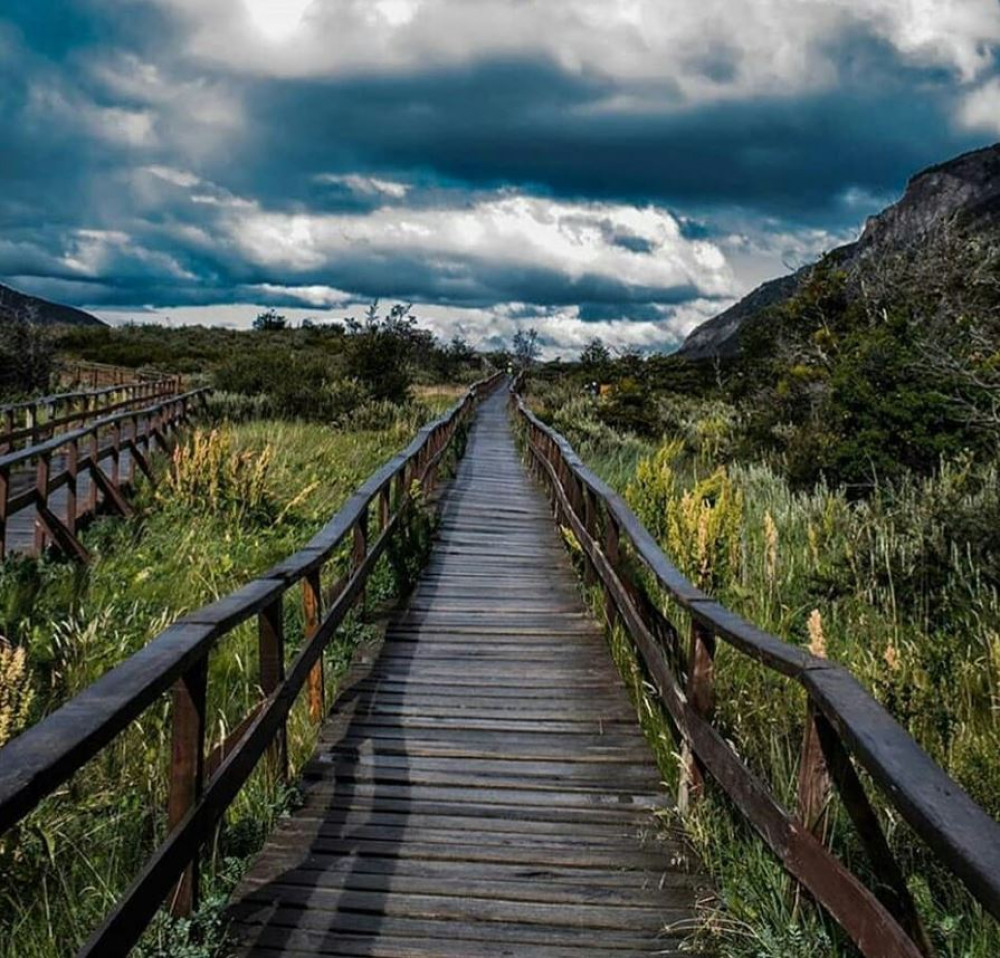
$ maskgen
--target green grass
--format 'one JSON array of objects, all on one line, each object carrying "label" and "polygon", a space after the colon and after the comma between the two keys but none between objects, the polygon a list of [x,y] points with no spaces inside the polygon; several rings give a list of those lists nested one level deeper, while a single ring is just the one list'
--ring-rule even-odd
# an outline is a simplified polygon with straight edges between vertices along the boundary
[{"label": "green grass", "polygon": [[[389,414],[382,409],[376,428],[351,430],[275,421],[245,423],[230,429],[230,450],[252,466],[271,450],[260,510],[206,506],[203,496],[188,499],[183,491],[138,491],[139,518],[129,521],[102,519],[86,532],[85,541],[94,558],[87,568],[54,561],[9,561],[0,568],[0,630],[13,643],[27,649],[34,721],[54,709],[141,647],[178,616],[230,592],[302,546],[374,469],[410,440],[417,425],[432,414],[429,406]],[[0,957],[37,958],[74,953],[105,915],[165,833],[166,774],[170,748],[169,697],[164,697],[0,842]],[[205,867],[206,905],[192,924],[157,920],[138,953],[146,955],[197,956],[213,954],[218,944],[220,908],[243,866],[296,794],[274,780],[263,762],[229,811]],[[249,622],[226,636],[210,656],[208,719],[210,745],[220,741],[259,699],[255,623]],[[289,751],[293,774],[314,751],[315,731],[300,701],[289,720]],[[326,653],[327,675],[342,674],[358,641],[373,628],[351,618]],[[389,598],[399,587],[389,562],[382,562],[369,589],[370,603]],[[302,611],[291,592],[285,610],[289,658],[302,640]],[[431,399],[435,414],[451,402],[451,397]],[[329,585],[340,575],[335,561],[325,574]]]}]

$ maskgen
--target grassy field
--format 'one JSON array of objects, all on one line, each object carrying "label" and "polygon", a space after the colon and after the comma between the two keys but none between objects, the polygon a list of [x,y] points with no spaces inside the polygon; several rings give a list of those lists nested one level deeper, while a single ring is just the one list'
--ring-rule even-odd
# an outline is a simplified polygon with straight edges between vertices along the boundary
[{"label": "grassy field", "polygon": [[[413,405],[365,413],[369,421],[340,429],[277,420],[208,427],[178,460],[173,481],[139,491],[139,519],[98,521],[84,536],[95,560],[86,568],[56,561],[9,561],[0,568],[0,632],[7,638],[0,664],[6,692],[0,699],[0,742],[54,709],[147,642],[176,617],[228,593],[302,546],[376,467],[409,441],[418,426],[453,402],[453,392],[445,390]],[[74,953],[116,900],[164,832],[165,782],[170,745],[169,700],[163,699],[0,842],[0,957],[33,958]],[[208,901],[192,925],[159,920],[140,950],[141,955],[199,956],[215,953],[219,908],[244,863],[294,796],[270,779],[264,767],[255,774],[231,810],[212,852],[207,874]],[[210,659],[209,702],[210,743],[219,742],[259,699],[256,672],[256,633],[252,621],[227,637]],[[289,724],[289,748],[293,772],[312,752],[315,732],[302,707],[295,710]],[[356,642],[372,628],[351,620],[327,654],[328,675],[344,670]],[[388,567],[378,569],[368,597],[371,603],[390,598],[397,587]],[[294,653],[294,637],[301,634],[301,611],[289,602],[286,627]]]},{"label": "grassy field", "polygon": [[[727,424],[708,407],[692,416],[684,433],[655,442],[617,431],[600,420],[600,400],[582,399],[554,388],[535,396],[535,407],[574,443],[582,458],[617,489],[681,570],[728,606],[764,629],[846,665],[934,758],[994,817],[1000,817],[1000,616],[992,522],[1000,506],[1000,462],[949,461],[930,477],[903,476],[861,501],[821,484],[807,491],[792,491],[787,480],[768,466],[750,461],[723,462]],[[718,791],[684,820],[717,890],[719,899],[706,905],[700,940],[721,955],[760,958],[855,954],[837,928],[797,893],[778,865]],[[717,724],[747,762],[792,809],[805,714],[804,693],[721,644],[717,659]],[[1000,930],[933,858],[883,801],[878,810],[939,955],[955,958],[983,958],[1000,954]],[[668,782],[677,783],[677,749],[639,677],[626,637],[615,635],[611,646],[636,695],[639,711]],[[832,805],[827,841],[863,876],[868,866],[841,808]]]}]

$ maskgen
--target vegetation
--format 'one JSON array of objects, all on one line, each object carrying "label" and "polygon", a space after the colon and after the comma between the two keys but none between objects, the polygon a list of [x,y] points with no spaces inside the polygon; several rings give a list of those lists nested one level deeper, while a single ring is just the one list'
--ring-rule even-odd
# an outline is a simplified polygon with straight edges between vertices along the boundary
[{"label": "vegetation", "polygon": [[[693,580],[754,624],[844,664],[991,816],[1000,818],[1000,571],[996,531],[1000,516],[1000,463],[991,429],[989,338],[982,323],[932,347],[909,306],[870,315],[840,299],[841,277],[819,270],[807,290],[733,364],[693,366],[668,357],[614,357],[600,342],[592,343],[576,367],[538,370],[530,386],[535,409],[572,441],[584,460],[621,492],[673,561]],[[800,895],[766,849],[717,789],[684,822],[718,892],[697,937],[722,956],[855,955],[835,925]],[[802,691],[723,645],[717,656],[717,725],[788,808],[793,808],[806,711]],[[1000,931],[870,786],[880,816],[939,955],[980,958],[1000,953]],[[612,649],[636,696],[639,711],[668,781],[677,782],[676,746],[645,684],[626,635],[612,635]],[[833,803],[825,839],[861,875],[870,867],[842,809]],[[963,354],[974,334],[981,351]]]},{"label": "vegetation", "polygon": [[21,315],[5,316],[0,310],[0,394],[12,400],[27,397],[47,390],[54,372],[54,352],[51,333],[46,329],[33,324],[29,318]]},{"label": "vegetation", "polygon": [[376,301],[361,320],[349,318],[342,323],[305,323],[294,329],[285,318],[272,309],[259,315],[249,331],[196,327],[171,329],[149,326],[67,328],[60,333],[54,345],[66,357],[184,374],[219,391],[227,415],[238,418],[273,417],[331,423],[345,419],[357,407],[372,401],[406,405],[414,386],[447,383],[470,383],[483,376],[485,360],[460,338],[441,344],[428,329],[420,327],[408,304],[396,304],[383,316]]},{"label": "vegetation", "polygon": [[[140,487],[136,520],[101,519],[83,534],[94,561],[87,568],[56,560],[8,559],[0,574],[0,743],[49,713],[143,645],[178,616],[226,594],[299,548],[391,452],[408,442],[417,427],[455,401],[449,390],[434,395],[423,389],[425,402],[358,408],[337,429],[302,421],[257,420],[231,424],[217,405],[212,414],[218,421],[190,434],[175,451],[169,477],[156,488]],[[74,952],[112,906],[165,832],[166,775],[170,751],[169,701],[164,698],[0,842],[0,956],[21,958]],[[147,956],[209,956],[220,943],[222,905],[248,859],[296,794],[273,779],[265,762],[244,789],[214,841],[206,870],[207,902],[190,923],[158,918],[138,953]],[[251,622],[230,635],[211,656],[209,686],[210,746],[220,742],[258,701],[255,628]],[[426,518],[418,507],[398,544],[380,563],[366,596],[373,610],[404,590],[428,545]],[[326,652],[328,675],[340,675],[359,640],[373,635],[374,626],[352,617]],[[289,750],[293,774],[313,752],[315,731],[301,702],[289,721]],[[302,611],[289,602],[285,622],[291,655],[302,635]],[[347,555],[327,568],[328,586],[344,572]]]}]

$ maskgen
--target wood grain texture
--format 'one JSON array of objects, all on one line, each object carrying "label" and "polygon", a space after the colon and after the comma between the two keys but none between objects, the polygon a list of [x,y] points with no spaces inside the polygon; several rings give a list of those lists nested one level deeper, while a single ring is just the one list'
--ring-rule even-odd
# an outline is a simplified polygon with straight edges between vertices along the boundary
[{"label": "wood grain texture", "polygon": [[435,552],[406,607],[396,615],[377,657],[350,677],[322,733],[319,750],[307,768],[305,805],[277,828],[235,895],[230,913],[245,955],[492,956],[573,956],[673,954],[684,936],[670,926],[692,919],[698,878],[682,838],[665,839],[653,813],[667,804],[656,769],[597,625],[588,615],[544,499],[521,467],[499,393],[482,405],[456,479],[444,498]]}]

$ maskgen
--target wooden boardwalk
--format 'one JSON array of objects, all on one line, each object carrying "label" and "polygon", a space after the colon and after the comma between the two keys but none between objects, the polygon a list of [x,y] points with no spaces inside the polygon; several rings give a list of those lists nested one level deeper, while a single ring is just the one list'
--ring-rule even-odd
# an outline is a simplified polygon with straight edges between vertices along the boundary
[{"label": "wooden boardwalk", "polygon": [[376,659],[353,674],[322,734],[320,750],[306,772],[305,806],[277,828],[234,898],[231,914],[244,953],[259,956],[343,955],[382,958],[667,955],[675,953],[685,932],[666,928],[693,918],[696,883],[683,842],[657,839],[653,809],[669,803],[600,629],[587,612],[545,499],[523,470],[504,410],[505,391],[488,400],[479,411],[459,473],[444,499],[439,537],[430,562],[405,609],[394,617]]},{"label": "wooden boardwalk", "polygon": [[[8,553],[20,553],[26,555],[36,555],[35,530],[37,519],[37,509],[32,505],[13,514],[7,519],[6,546]],[[77,517],[86,515],[94,490],[92,480],[87,472],[81,472],[78,478],[77,497]],[[35,487],[35,469],[29,466],[14,473],[11,478],[11,495],[16,497]],[[53,491],[49,498],[49,508],[60,517],[65,517],[68,506],[68,490],[63,486]],[[129,480],[134,471],[130,454],[126,448],[120,452],[119,474],[123,480]],[[58,472],[65,468],[65,456],[57,455],[52,458],[53,472]],[[102,460],[100,470],[111,480],[113,471],[111,458]],[[110,448],[110,440],[105,440],[101,445],[102,452]],[[103,493],[97,490],[98,503],[103,502]]]}]

